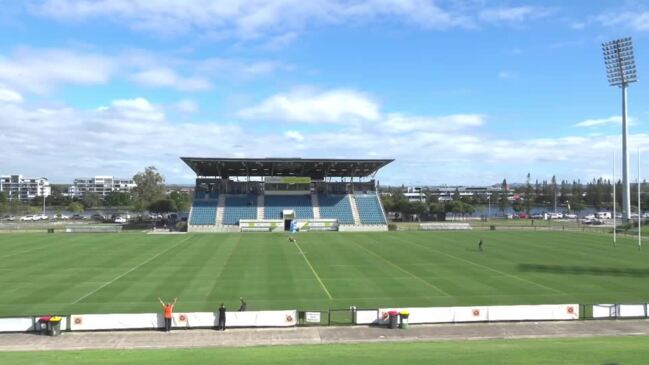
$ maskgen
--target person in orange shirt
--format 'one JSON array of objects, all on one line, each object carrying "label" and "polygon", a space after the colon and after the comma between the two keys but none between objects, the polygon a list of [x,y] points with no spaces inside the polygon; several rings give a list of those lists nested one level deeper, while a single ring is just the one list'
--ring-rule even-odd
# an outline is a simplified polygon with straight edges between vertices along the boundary
[{"label": "person in orange shirt", "polygon": [[159,298],[158,298],[163,308],[164,314],[164,320],[165,330],[166,332],[170,332],[171,328],[172,316],[173,309],[177,301],[177,298],[174,298],[174,302],[166,304]]}]

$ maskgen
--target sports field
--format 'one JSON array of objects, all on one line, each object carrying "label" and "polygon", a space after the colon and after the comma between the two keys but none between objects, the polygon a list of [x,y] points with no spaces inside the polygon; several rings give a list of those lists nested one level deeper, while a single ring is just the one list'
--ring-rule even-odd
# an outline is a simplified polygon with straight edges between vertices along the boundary
[{"label": "sports field", "polygon": [[[247,299],[249,310],[272,309],[300,309],[305,310],[356,307],[426,306],[560,303],[611,303],[648,301],[649,251],[637,249],[635,240],[621,238],[614,248],[608,235],[558,232],[494,232],[299,233],[297,245],[288,243],[284,234],[217,234],[149,235],[137,233],[102,234],[0,234],[0,315],[143,312],[159,311],[158,296],[168,299],[179,297],[177,309],[183,311],[213,311],[221,301],[234,310],[241,295]],[[484,252],[478,251],[477,242],[481,238],[485,241]]]},{"label": "sports field", "polygon": [[0,353],[0,360],[4,364],[130,364],[209,364],[213,363],[236,364],[338,364],[356,364],[360,365],[395,364],[510,364],[515,365],[542,364],[646,364],[649,356],[649,337],[619,337],[539,339],[493,340],[402,343],[385,343],[338,345],[282,346],[243,348],[135,350],[30,352]]}]

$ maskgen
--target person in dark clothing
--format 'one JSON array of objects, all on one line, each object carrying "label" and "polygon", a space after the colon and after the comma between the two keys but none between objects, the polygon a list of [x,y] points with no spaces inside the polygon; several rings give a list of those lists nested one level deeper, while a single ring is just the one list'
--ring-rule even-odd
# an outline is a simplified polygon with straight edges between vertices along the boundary
[{"label": "person in dark clothing", "polygon": [[478,244],[479,250],[480,251],[482,252],[483,250],[483,241],[484,240],[480,239]]},{"label": "person in dark clothing", "polygon": [[222,302],[218,310],[219,314],[218,315],[218,323],[217,330],[221,330],[225,331],[226,321],[226,309],[223,303]]},{"label": "person in dark clothing", "polygon": [[242,312],[246,311],[247,307],[247,304],[245,300],[241,297],[240,296],[240,300],[241,304],[239,310],[241,312]]}]

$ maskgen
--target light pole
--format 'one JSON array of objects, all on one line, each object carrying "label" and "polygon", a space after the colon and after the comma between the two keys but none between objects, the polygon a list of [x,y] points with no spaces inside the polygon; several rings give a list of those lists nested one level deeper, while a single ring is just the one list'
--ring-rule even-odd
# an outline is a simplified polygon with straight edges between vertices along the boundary
[{"label": "light pole", "polygon": [[487,196],[488,202],[488,212],[487,219],[490,219],[491,204],[490,203],[491,195],[489,195]]},{"label": "light pole", "polygon": [[627,223],[631,217],[631,204],[629,174],[629,166],[627,144],[628,127],[627,124],[627,87],[629,83],[637,82],[636,65],[635,67],[632,39],[629,37],[602,43],[603,54],[607,72],[608,81],[610,86],[620,86],[622,93],[622,170],[623,184],[622,188],[623,192],[623,218]]}]

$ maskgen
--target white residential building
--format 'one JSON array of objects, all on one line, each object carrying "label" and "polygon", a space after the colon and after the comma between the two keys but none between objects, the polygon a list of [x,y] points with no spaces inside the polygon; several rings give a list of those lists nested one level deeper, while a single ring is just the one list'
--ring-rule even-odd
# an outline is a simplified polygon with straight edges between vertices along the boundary
[{"label": "white residential building", "polygon": [[69,189],[69,195],[76,197],[83,197],[84,194],[89,193],[95,193],[103,197],[112,192],[120,192],[127,193],[131,191],[136,185],[133,179],[125,179],[115,178],[112,176],[96,176],[92,178],[79,178],[75,179],[73,184]]},{"label": "white residential building", "polygon": [[0,191],[5,193],[9,200],[19,200],[25,202],[38,197],[48,197],[51,193],[51,188],[48,179],[43,177],[37,178],[25,178],[21,175],[4,175],[0,177]]}]

